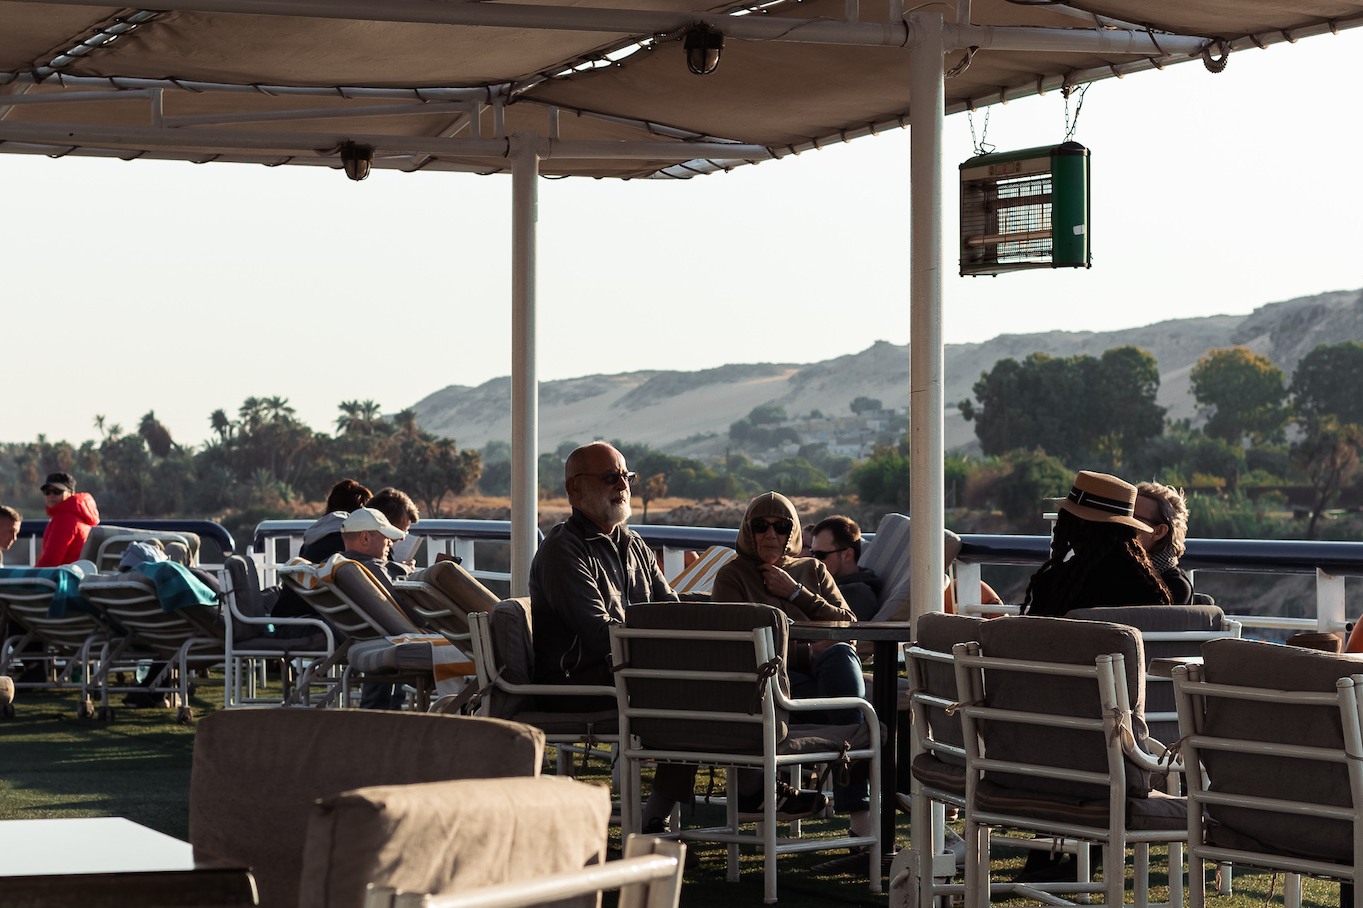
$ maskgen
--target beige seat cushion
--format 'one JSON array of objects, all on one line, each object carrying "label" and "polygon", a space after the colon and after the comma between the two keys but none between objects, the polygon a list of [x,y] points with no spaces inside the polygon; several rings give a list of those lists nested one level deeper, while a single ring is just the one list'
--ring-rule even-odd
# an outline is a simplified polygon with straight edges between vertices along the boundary
[{"label": "beige seat cushion", "polygon": [[[611,805],[609,789],[564,778],[531,778],[467,780],[363,788],[324,798],[313,806],[308,823],[299,894],[299,908],[362,908],[367,883],[420,893],[463,891],[573,870],[604,861]],[[597,904],[597,895],[576,899],[572,904],[591,906]]]},{"label": "beige seat cushion", "polygon": [[528,726],[498,720],[388,711],[251,709],[219,712],[206,717],[197,725],[190,794],[189,838],[197,853],[244,863],[253,869],[264,908],[292,908],[296,905],[309,811],[315,800],[365,786],[405,784],[468,778],[533,777],[539,773],[544,747],[543,733]]}]

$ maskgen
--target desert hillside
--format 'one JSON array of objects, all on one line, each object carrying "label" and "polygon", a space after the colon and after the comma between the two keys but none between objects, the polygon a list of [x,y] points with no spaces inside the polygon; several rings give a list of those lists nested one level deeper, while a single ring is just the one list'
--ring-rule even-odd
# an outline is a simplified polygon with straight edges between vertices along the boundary
[{"label": "desert hillside", "polygon": [[[648,444],[676,455],[707,456],[723,452],[729,425],[763,402],[783,405],[792,417],[818,410],[829,416],[848,415],[848,403],[858,395],[880,399],[887,409],[909,406],[909,348],[879,341],[862,352],[812,364],[735,364],[693,372],[650,371],[586,377],[543,383],[540,394],[540,447],[548,452],[564,441],[619,438]],[[1113,332],[1052,332],[1001,335],[983,343],[945,347],[946,440],[949,449],[973,444],[973,426],[961,418],[953,403],[970,396],[973,383],[998,360],[1042,351],[1055,356],[1096,355],[1116,346],[1135,345],[1152,353],[1159,362],[1162,380],[1159,400],[1172,418],[1193,417],[1196,409],[1189,391],[1189,370],[1208,349],[1241,344],[1272,359],[1290,376],[1299,358],[1319,344],[1363,339],[1363,290],[1333,292],[1265,305],[1247,315],[1181,319]],[[476,387],[448,386],[414,404],[422,429],[455,438],[461,447],[481,447],[491,440],[510,438],[510,379],[502,376]]]}]

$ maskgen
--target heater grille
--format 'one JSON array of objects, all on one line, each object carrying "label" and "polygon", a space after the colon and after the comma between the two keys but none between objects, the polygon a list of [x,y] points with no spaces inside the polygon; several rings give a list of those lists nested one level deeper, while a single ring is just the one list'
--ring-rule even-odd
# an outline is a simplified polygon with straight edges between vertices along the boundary
[{"label": "heater grille", "polygon": [[1037,267],[1088,267],[1088,189],[1087,150],[1073,142],[1066,145],[975,157],[961,166],[961,274],[992,274]]}]

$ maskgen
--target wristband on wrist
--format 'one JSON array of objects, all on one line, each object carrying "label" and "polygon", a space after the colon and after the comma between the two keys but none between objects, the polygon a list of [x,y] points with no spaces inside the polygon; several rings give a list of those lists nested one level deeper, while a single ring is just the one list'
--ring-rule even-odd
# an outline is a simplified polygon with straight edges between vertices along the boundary
[{"label": "wristband on wrist", "polygon": [[794,603],[803,589],[803,585],[797,582],[794,592],[788,597],[788,601]]}]

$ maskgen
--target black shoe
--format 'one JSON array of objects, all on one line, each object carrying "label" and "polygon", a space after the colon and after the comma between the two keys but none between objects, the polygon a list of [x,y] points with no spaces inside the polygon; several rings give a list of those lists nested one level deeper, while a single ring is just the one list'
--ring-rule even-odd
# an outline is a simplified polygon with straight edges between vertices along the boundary
[{"label": "black shoe", "polygon": [[151,692],[136,691],[129,694],[123,698],[123,704],[130,708],[169,708],[169,703],[165,693],[155,694]]},{"label": "black shoe", "polygon": [[[781,821],[790,821],[807,818],[821,812],[827,807],[828,798],[820,792],[796,789],[782,780],[776,780],[776,818]],[[760,820],[764,807],[764,803],[759,793],[744,795],[740,793],[738,800],[738,810],[740,814],[753,815]]]},{"label": "black shoe", "polygon": [[870,857],[868,851],[864,848],[852,848],[847,854],[816,864],[811,868],[814,872],[825,874],[854,874],[864,876],[868,874],[870,867]]},{"label": "black shoe", "polygon": [[1016,877],[1016,882],[1076,882],[1078,865],[1073,856],[1068,854],[1053,854],[1047,851],[1034,850],[1029,853],[1023,869]]}]

